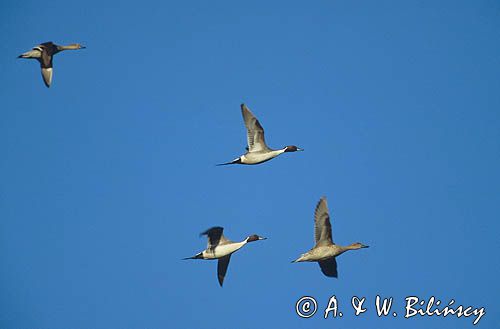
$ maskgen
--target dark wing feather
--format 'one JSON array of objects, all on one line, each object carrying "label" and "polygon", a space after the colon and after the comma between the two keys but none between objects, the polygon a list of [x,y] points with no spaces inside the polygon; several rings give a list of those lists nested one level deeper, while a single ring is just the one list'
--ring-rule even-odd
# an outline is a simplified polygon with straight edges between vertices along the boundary
[{"label": "dark wing feather", "polygon": [[323,260],[318,262],[320,267],[323,274],[329,277],[333,277],[338,278],[337,265],[336,259],[334,258],[328,258],[330,259]]},{"label": "dark wing feather", "polygon": [[51,56],[59,52],[60,51],[59,47],[61,47],[57,45],[52,42],[46,42],[39,45],[39,46],[45,49],[47,53]]},{"label": "dark wing feather", "polygon": [[41,68],[53,68],[52,61],[53,56],[45,49],[47,48],[42,48],[41,56],[39,60],[41,65]]},{"label": "dark wing feather", "polygon": [[45,42],[40,44],[40,46],[42,46],[48,48],[52,48],[54,45],[55,44],[51,41],[47,42]]},{"label": "dark wing feather", "polygon": [[226,240],[223,235],[223,227],[213,227],[200,234],[201,235],[207,235],[208,237],[208,245],[207,249],[211,249],[212,250],[218,245],[222,242],[226,241]]},{"label": "dark wing feather", "polygon": [[218,259],[218,263],[217,270],[218,277],[218,281],[221,287],[223,286],[223,283],[227,270],[230,260],[231,254],[228,255]]}]

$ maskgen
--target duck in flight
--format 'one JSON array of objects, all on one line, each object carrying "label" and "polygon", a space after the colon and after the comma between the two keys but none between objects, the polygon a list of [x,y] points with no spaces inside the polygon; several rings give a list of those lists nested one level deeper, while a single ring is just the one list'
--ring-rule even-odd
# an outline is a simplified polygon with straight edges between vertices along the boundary
[{"label": "duck in flight", "polygon": [[338,277],[336,257],[349,250],[354,250],[364,248],[368,248],[368,246],[358,242],[352,244],[348,246],[341,246],[333,243],[332,236],[332,231],[326,197],[322,197],[316,206],[314,218],[315,222],[315,239],[316,245],[310,250],[302,255],[297,259],[291,262],[318,262],[323,274],[329,277]]},{"label": "duck in flight", "polygon": [[284,147],[284,148],[276,150],[271,149],[266,145],[264,137],[264,130],[259,121],[248,108],[245,104],[241,104],[241,109],[243,118],[247,131],[247,152],[239,157],[229,162],[220,164],[218,165],[241,164],[245,164],[250,165],[262,163],[270,160],[285,152],[290,152],[303,151],[303,149],[293,145]]},{"label": "duck in flight", "polygon": [[249,236],[241,242],[233,242],[224,237],[222,227],[213,227],[200,234],[208,236],[208,245],[206,249],[192,257],[183,258],[185,259],[200,259],[211,260],[218,259],[218,268],[217,266],[218,281],[221,287],[222,287],[229,263],[231,255],[245,245],[250,242],[267,239],[265,238],[254,234]]},{"label": "duck in flight", "polygon": [[53,56],[58,53],[64,50],[73,50],[87,48],[77,43],[65,46],[61,45],[57,45],[52,42],[46,42],[41,44],[34,47],[33,49],[18,56],[20,58],[34,59],[38,60],[41,66],[41,71],[44,83],[48,87],[50,87],[52,79],[53,67]]}]

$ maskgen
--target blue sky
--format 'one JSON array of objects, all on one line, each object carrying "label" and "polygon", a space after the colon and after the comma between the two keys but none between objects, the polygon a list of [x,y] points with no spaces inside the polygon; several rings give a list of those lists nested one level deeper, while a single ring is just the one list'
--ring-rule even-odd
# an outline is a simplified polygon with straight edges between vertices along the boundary
[{"label": "blue sky", "polygon": [[[0,328],[252,328],[259,327],[318,328],[344,327],[369,328],[472,328],[472,318],[403,317],[406,296],[416,296],[487,309],[477,327],[492,328],[500,324],[498,292],[499,263],[500,157],[500,4],[496,1],[318,1],[306,4],[298,1],[228,1],[148,2],[55,1],[47,3],[6,0],[0,6],[1,67],[0,86],[0,182]],[[313,209],[322,194],[328,197],[335,242],[343,244],[360,241],[372,247],[339,256],[339,280],[324,277],[316,264],[289,264],[293,259],[313,246]],[[268,145],[277,148],[292,144],[305,148],[305,152],[287,154],[259,166],[213,166],[241,155],[246,142],[239,106],[244,101],[265,126]],[[217,285],[215,261],[180,261],[205,248],[206,241],[197,234],[214,225],[224,226],[227,237],[238,241],[255,232],[270,239],[247,246],[232,257],[223,290]],[[16,56],[45,40],[63,44],[81,42],[88,49],[64,52],[55,56],[52,88],[44,87],[36,61],[16,60]],[[294,313],[295,302],[304,295],[314,296],[321,307],[312,319],[301,319]],[[398,317],[378,318],[372,306],[376,296],[393,297]],[[325,320],[320,314],[331,295],[337,296],[345,317]],[[356,318],[349,305],[351,296],[366,296],[368,312]]]}]

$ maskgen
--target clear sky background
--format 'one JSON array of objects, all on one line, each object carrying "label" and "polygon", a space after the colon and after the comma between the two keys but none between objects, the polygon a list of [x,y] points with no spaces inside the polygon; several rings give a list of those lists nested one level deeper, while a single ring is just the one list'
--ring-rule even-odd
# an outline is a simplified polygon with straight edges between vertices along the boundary
[{"label": "clear sky background", "polygon": [[[473,318],[404,317],[405,297],[413,295],[487,309],[477,328],[499,328],[500,226],[500,3],[496,1],[214,1],[6,1],[0,5],[0,291],[0,327],[5,329],[130,328],[472,328]],[[339,279],[326,278],[315,263],[289,264],[292,260],[313,246],[313,209],[322,195],[328,196],[335,242],[345,245],[359,240],[371,247],[339,256]],[[265,126],[268,145],[278,148],[295,143],[306,152],[285,154],[260,166],[214,166],[242,154],[246,141],[239,105],[244,101]],[[218,286],[215,261],[180,261],[204,249],[207,241],[197,235],[213,225],[223,226],[227,237],[238,241],[255,232],[270,239],[248,245],[233,256],[223,289]],[[62,44],[81,42],[87,49],[61,53],[55,56],[52,88],[44,87],[37,61],[16,59],[19,54],[46,40]],[[301,319],[294,313],[295,303],[303,295],[315,296],[321,308],[312,319]],[[373,305],[377,295],[394,298],[397,317],[377,318]],[[323,320],[321,313],[331,295],[337,295],[344,318]],[[349,303],[352,296],[366,296],[368,312],[356,318]]]}]

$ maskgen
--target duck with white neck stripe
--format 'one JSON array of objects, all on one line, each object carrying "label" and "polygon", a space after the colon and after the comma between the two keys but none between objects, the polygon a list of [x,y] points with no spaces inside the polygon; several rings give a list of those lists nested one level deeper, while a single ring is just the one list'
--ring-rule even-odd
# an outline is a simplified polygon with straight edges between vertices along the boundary
[{"label": "duck with white neck stripe", "polygon": [[184,260],[191,259],[198,259],[213,260],[218,259],[218,280],[221,287],[222,287],[229,263],[231,255],[248,243],[261,240],[265,240],[266,238],[254,234],[249,236],[241,242],[234,242],[224,237],[222,227],[213,227],[200,234],[208,236],[208,244],[205,250],[191,257],[184,258]]}]

